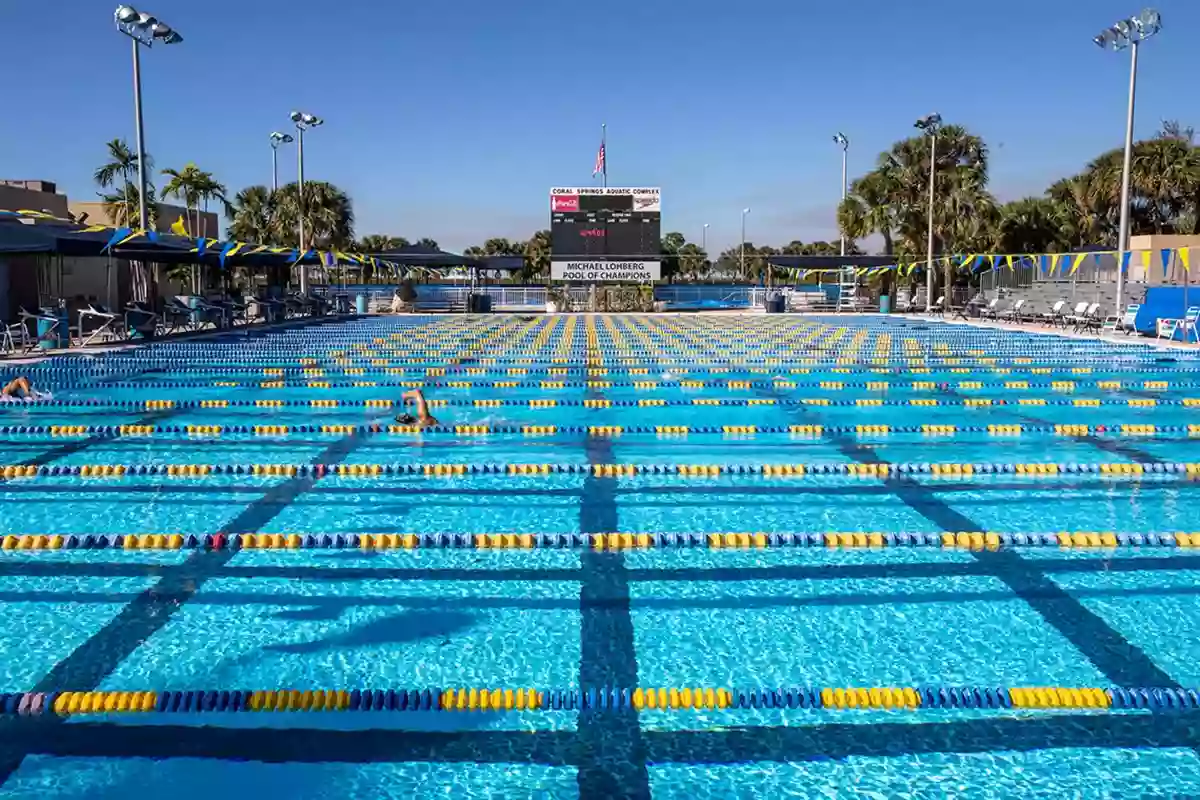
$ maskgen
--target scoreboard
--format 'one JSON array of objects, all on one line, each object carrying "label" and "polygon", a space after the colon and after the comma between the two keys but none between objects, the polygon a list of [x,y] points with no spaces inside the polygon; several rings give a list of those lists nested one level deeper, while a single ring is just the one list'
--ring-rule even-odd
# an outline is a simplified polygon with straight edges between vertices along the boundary
[{"label": "scoreboard", "polygon": [[661,196],[658,188],[553,188],[550,193],[551,209],[552,277],[557,280],[605,281],[651,281],[660,278],[661,236]]}]

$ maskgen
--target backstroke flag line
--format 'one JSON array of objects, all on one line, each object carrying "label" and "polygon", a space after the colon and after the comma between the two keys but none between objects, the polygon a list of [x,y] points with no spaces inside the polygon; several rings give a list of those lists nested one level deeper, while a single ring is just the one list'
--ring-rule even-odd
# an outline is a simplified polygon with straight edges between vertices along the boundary
[{"label": "backstroke flag line", "polygon": [[598,174],[602,175],[603,186],[607,187],[607,168],[606,145],[606,124],[602,124],[602,138],[596,158],[593,173],[593,178]]}]

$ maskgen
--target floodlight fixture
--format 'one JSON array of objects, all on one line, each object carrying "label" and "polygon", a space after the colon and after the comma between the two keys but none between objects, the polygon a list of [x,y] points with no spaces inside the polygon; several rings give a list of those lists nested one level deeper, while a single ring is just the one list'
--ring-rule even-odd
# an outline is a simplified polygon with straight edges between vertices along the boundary
[{"label": "floodlight fixture", "polygon": [[837,144],[841,146],[843,150],[847,149],[849,144],[848,138],[842,133],[838,131],[833,137],[833,141]]},{"label": "floodlight fixture", "polygon": [[150,47],[157,41],[166,44],[175,44],[182,41],[183,37],[170,26],[147,12],[141,12],[129,5],[119,5],[114,13],[114,20],[119,31],[145,46]]}]

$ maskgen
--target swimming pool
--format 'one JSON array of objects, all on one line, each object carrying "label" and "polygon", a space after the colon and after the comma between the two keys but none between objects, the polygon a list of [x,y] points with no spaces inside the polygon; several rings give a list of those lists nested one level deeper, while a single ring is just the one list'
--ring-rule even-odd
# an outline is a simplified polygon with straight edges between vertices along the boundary
[{"label": "swimming pool", "polygon": [[[53,399],[0,407],[3,443],[0,663],[5,797],[249,796],[326,797],[369,796],[571,797],[982,796],[1173,796],[1197,794],[1197,585],[1200,360],[1185,352],[889,317],[500,316],[361,319],[56,359],[20,369]],[[444,426],[419,433],[393,422],[400,392],[420,386]],[[1105,694],[1026,687],[1119,687]]]}]

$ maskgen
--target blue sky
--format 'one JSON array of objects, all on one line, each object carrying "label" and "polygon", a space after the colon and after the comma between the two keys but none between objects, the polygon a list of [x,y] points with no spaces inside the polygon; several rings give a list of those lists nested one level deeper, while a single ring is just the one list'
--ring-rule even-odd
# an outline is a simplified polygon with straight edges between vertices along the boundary
[{"label": "blue sky", "polygon": [[[740,209],[750,206],[746,237],[762,245],[834,237],[841,161],[830,136],[840,129],[851,138],[851,176],[863,172],[892,141],[910,135],[913,120],[933,111],[984,136],[992,149],[992,188],[1003,200],[1037,192],[1122,140],[1128,68],[1127,55],[1101,52],[1089,39],[1103,27],[1141,10],[1137,0],[907,0],[847,0],[817,4],[783,0],[611,0],[606,4],[543,0],[420,2],[286,0],[148,0],[140,7],[178,28],[187,41],[143,54],[147,145],[160,168],[195,161],[235,190],[270,179],[269,131],[285,130],[293,107],[323,116],[327,124],[306,139],[306,177],[333,181],[352,195],[359,232],[431,237],[455,249],[496,236],[522,239],[548,224],[548,188],[589,184],[602,121],[609,125],[610,185],[662,186],[664,226],[697,241],[707,221],[711,250],[732,245],[740,237]],[[49,179],[75,199],[92,199],[91,177],[108,139],[133,136],[130,46],[112,27],[110,4],[89,0],[0,4],[0,28],[9,32],[0,58],[7,74],[0,128],[0,177]],[[1137,135],[1151,135],[1164,117],[1198,125],[1191,51],[1200,22],[1200,2],[1161,0],[1165,30],[1141,50]],[[281,151],[281,180],[295,179],[294,150]]]}]

